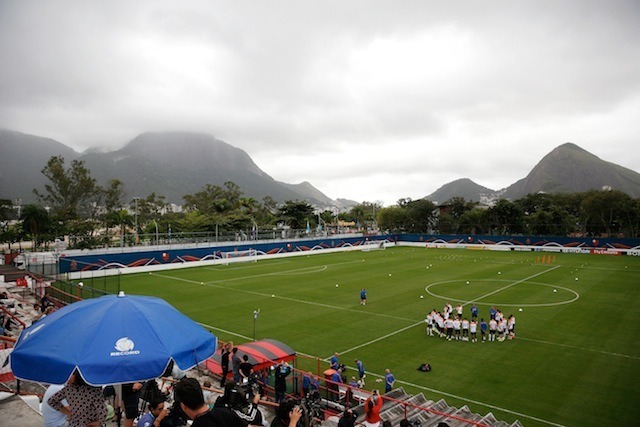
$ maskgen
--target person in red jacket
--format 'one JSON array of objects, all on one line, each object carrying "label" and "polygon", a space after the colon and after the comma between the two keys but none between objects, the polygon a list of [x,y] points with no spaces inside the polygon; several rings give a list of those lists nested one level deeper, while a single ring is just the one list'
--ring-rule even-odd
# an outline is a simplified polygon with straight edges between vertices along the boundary
[{"label": "person in red jacket", "polygon": [[383,404],[383,400],[379,394],[378,390],[373,390],[372,395],[366,400],[365,405],[365,418],[364,425],[368,427],[379,427],[381,423],[380,411]]}]

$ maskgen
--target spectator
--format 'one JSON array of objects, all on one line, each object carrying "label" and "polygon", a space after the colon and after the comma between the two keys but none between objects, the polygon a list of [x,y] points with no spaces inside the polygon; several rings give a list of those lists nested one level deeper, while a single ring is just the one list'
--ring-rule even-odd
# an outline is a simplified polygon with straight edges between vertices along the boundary
[{"label": "spectator", "polygon": [[[64,386],[61,390],[55,393],[48,399],[48,403],[53,409],[69,415],[69,427],[97,427],[103,424],[107,415],[107,409],[102,392],[102,388],[88,385],[82,378],[78,371],[74,371],[69,380],[68,384]],[[69,405],[68,409],[62,403],[65,398]]]},{"label": "spectator", "polygon": [[185,377],[177,383],[174,390],[175,398],[179,403],[181,408],[189,418],[193,420],[192,427],[245,427],[246,423],[241,420],[234,412],[227,408],[217,408],[212,411],[205,402],[200,384],[196,379]]},{"label": "spectator", "polygon": [[383,405],[383,401],[379,394],[378,390],[374,389],[371,395],[365,402],[365,419],[363,423],[366,427],[379,427],[381,422],[380,411]]},{"label": "spectator", "polygon": [[303,375],[302,382],[302,386],[303,396],[308,396],[310,391],[311,383],[313,376],[312,372],[310,371],[304,374]]},{"label": "spectator", "polygon": [[122,384],[122,400],[124,407],[125,414],[124,427],[133,427],[133,421],[138,417],[139,413],[138,407],[140,392],[143,384],[139,382]]},{"label": "spectator", "polygon": [[260,395],[258,392],[252,395],[250,400],[247,399],[248,394],[243,387],[237,384],[227,383],[224,390],[224,394],[217,399],[214,406],[216,408],[226,408],[230,409],[243,421],[251,425],[263,425],[263,417],[262,413],[259,409],[258,404],[260,400]]},{"label": "spectator", "polygon": [[208,379],[203,381],[203,396],[206,404],[211,405],[213,402],[213,393],[211,390],[207,390],[213,385],[211,383]]},{"label": "spectator", "polygon": [[357,416],[351,408],[347,408],[344,412],[342,417],[341,418],[338,423],[338,427],[354,427],[356,422]]},{"label": "spectator", "polygon": [[359,384],[355,376],[352,376],[350,382],[348,384],[350,387],[359,388]]},{"label": "spectator", "polygon": [[388,368],[385,371],[385,393],[386,393],[392,390],[394,386],[395,380],[395,378]]},{"label": "spectator", "polygon": [[277,403],[281,402],[284,398],[286,391],[286,378],[291,372],[289,365],[285,362],[284,364],[276,366],[275,371],[275,388],[275,399]]},{"label": "spectator", "polygon": [[158,427],[161,423],[164,418],[169,414],[168,408],[165,408],[165,404],[164,400],[155,400],[149,403],[149,412],[148,412],[141,416],[137,423],[137,427]]},{"label": "spectator", "polygon": [[242,383],[246,383],[253,372],[253,366],[248,360],[248,354],[247,356],[246,354],[242,356],[242,361],[240,364],[239,369]]},{"label": "spectator", "polygon": [[282,401],[276,410],[275,418],[273,420],[270,427],[295,427],[302,416],[302,412],[299,406],[298,407],[293,399],[287,399]]},{"label": "spectator", "polygon": [[[68,425],[66,413],[53,409],[48,403],[49,398],[59,391],[63,389],[64,385],[56,385],[52,384],[47,389],[43,397],[41,410],[45,427],[65,427]],[[67,409],[67,413],[71,411],[69,405],[64,398],[61,403]]]},{"label": "spectator", "polygon": [[229,364],[230,360],[231,350],[233,347],[233,343],[230,341],[224,345],[221,351],[222,353],[221,357],[222,379],[221,377],[220,388],[224,387],[229,369]]},{"label": "spectator", "polygon": [[242,377],[240,373],[240,365],[242,362],[241,358],[237,355],[238,349],[237,347],[233,347],[232,351],[231,352],[231,357],[233,376],[234,382],[238,383],[241,381]]}]

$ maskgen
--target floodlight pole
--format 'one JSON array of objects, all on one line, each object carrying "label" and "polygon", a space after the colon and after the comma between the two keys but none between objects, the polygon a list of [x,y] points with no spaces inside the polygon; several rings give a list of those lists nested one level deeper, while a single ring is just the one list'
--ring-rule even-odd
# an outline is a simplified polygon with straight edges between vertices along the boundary
[{"label": "floodlight pole", "polygon": [[256,322],[258,317],[260,313],[260,309],[258,309],[253,311],[253,341],[256,341]]}]

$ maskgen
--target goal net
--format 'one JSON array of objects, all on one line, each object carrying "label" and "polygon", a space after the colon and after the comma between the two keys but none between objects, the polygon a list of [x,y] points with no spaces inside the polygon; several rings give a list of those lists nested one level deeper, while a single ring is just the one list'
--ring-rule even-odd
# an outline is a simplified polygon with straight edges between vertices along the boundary
[{"label": "goal net", "polygon": [[228,265],[229,263],[236,262],[257,262],[257,258],[258,254],[257,250],[253,249],[248,249],[246,250],[240,250],[229,252],[221,252],[221,258],[225,261],[224,264]]},{"label": "goal net", "polygon": [[386,249],[385,242],[384,240],[368,240],[359,246],[362,251],[380,250],[384,250]]}]

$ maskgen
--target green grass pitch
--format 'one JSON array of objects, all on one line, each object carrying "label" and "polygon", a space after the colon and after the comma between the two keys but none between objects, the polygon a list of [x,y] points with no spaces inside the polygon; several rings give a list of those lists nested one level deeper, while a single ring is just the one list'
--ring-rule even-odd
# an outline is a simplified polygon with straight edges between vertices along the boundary
[{"label": "green grass pitch", "polygon": [[[128,293],[160,296],[196,321],[208,326],[221,339],[240,343],[253,339],[253,310],[261,309],[256,325],[256,338],[275,338],[293,347],[298,352],[324,359],[339,351],[341,362],[353,368],[355,357],[363,360],[370,375],[366,388],[379,387],[372,379],[389,367],[405,391],[422,392],[431,400],[445,398],[450,405],[468,405],[472,411],[484,414],[491,411],[497,418],[510,422],[518,419],[526,426],[574,426],[637,425],[640,411],[640,257],[554,254],[552,263],[537,263],[538,252],[502,252],[395,247],[382,251],[317,254],[219,266],[203,267],[121,276],[119,286]],[[490,304],[517,318],[516,339],[489,343],[451,342],[425,334],[424,319],[428,310],[462,300],[465,316],[470,316],[470,302],[478,303],[481,317],[487,319]],[[422,362],[430,363],[434,371],[425,374],[415,369]],[[360,306],[359,289],[368,289],[368,305]],[[117,291],[115,277],[105,283],[109,291]]]}]

